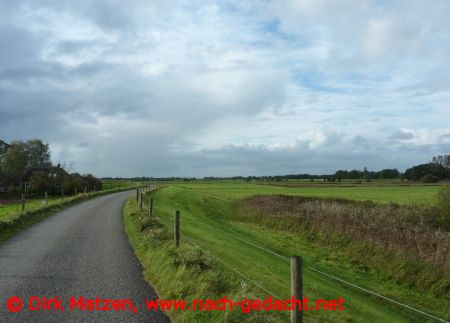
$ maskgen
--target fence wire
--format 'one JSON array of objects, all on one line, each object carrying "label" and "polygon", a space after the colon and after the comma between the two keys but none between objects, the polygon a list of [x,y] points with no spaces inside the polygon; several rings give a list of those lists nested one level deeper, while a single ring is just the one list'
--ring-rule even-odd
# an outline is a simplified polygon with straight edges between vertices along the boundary
[{"label": "fence wire", "polygon": [[[306,268],[319,274],[353,287],[370,294],[388,301],[401,306],[408,309],[429,317],[442,322],[449,322],[445,320],[413,307],[395,300],[376,292],[370,290],[358,285],[345,280],[334,275],[332,275],[316,268],[309,266],[303,266]],[[287,257],[277,253],[273,251],[251,242],[240,238],[210,225],[201,222],[190,217],[187,218],[196,223],[213,229],[233,238],[247,244],[269,253],[278,257],[289,263],[290,259]]]},{"label": "fence wire", "polygon": [[[375,292],[353,283],[318,269],[311,266],[305,266],[303,267],[316,273],[340,282],[382,299],[403,307],[415,312],[439,321],[448,323],[450,322],[413,307],[390,298],[379,293]],[[290,263],[290,258],[282,255],[271,250],[241,238],[208,224],[199,221],[188,216],[189,220],[196,223],[213,229],[237,240],[276,256],[288,263]],[[257,282],[252,280],[244,274],[224,262],[219,258],[200,246],[196,243],[186,238],[181,239],[184,240],[200,248],[228,268],[245,278],[256,286],[273,296],[281,300],[281,298]]]}]

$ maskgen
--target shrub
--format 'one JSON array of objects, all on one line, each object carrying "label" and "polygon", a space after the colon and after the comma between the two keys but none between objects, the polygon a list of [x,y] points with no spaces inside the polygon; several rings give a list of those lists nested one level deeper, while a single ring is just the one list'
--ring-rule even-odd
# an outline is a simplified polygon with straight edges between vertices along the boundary
[{"label": "shrub", "polygon": [[424,183],[434,183],[439,182],[439,178],[438,177],[431,174],[428,174],[424,175],[421,179],[421,181]]},{"label": "shrub", "polygon": [[48,191],[52,185],[51,180],[47,173],[43,172],[35,172],[30,178],[30,185],[33,192],[41,192]]},{"label": "shrub", "polygon": [[170,249],[169,253],[172,257],[172,264],[175,266],[181,266],[183,265],[197,272],[202,272],[211,269],[213,265],[213,262],[210,256],[197,246],[193,246],[187,243],[181,243],[178,248],[174,247]]},{"label": "shrub", "polygon": [[450,230],[450,184],[448,184],[442,188],[439,192],[438,194],[437,207],[438,209],[439,215],[438,222],[439,220],[441,226],[446,230]]}]

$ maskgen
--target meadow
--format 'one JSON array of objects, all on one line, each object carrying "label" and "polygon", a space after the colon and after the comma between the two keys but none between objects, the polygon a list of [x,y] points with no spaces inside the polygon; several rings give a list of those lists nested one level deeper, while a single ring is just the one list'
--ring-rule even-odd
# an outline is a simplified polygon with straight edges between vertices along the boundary
[{"label": "meadow", "polygon": [[[21,213],[22,213],[22,205],[20,199],[16,198],[15,200],[10,200],[6,203],[0,203],[0,220],[7,220],[11,217],[13,217]],[[27,200],[26,201],[25,211],[31,211],[35,211],[44,207],[45,206],[44,197],[40,198],[35,198]],[[56,205],[60,200],[60,198],[54,197],[48,197],[48,206]]]},{"label": "meadow", "polygon": [[[331,299],[341,297],[345,299],[345,311],[337,312],[323,311],[305,312],[305,317],[329,321],[382,322],[412,322],[437,321],[431,317],[363,291],[339,280],[343,280],[403,303],[433,316],[450,319],[449,273],[435,268],[429,263],[415,259],[395,250],[385,250],[360,239],[353,239],[324,231],[291,230],[292,224],[286,221],[286,226],[276,226],[257,217],[248,217],[248,209],[242,208],[242,200],[253,196],[267,195],[307,196],[318,198],[343,198],[353,200],[370,200],[387,206],[391,203],[406,205],[413,203],[424,205],[433,204],[439,186],[366,185],[338,187],[332,185],[295,187],[239,182],[224,181],[220,182],[206,182],[176,183],[151,193],[154,200],[154,212],[165,228],[172,228],[175,209],[181,211],[181,236],[184,243],[195,244],[220,261],[217,266],[228,274],[236,274],[229,289],[237,288],[236,280],[255,287],[258,296],[264,298],[270,296],[269,292],[281,299],[289,298],[290,263],[286,259],[293,255],[301,255],[304,260],[304,293],[310,299]],[[162,278],[158,272],[151,269],[158,247],[162,250],[173,242],[168,238],[152,246],[138,243],[150,238],[153,231],[144,230],[141,234],[134,231],[134,244],[140,246],[139,256],[144,265],[146,277],[159,290],[163,291],[161,297],[171,294],[189,296],[189,292],[196,293],[181,282],[175,283],[170,270],[164,271],[168,277]],[[287,320],[286,314],[281,314],[275,321],[283,322]],[[178,321],[190,321],[185,317],[175,314]],[[241,319],[256,321],[251,315]],[[126,214],[125,219],[130,231],[130,221]]]},{"label": "meadow", "polygon": [[288,182],[290,186],[284,186],[286,183],[251,183],[241,182],[226,181],[222,182],[194,182],[187,184],[177,182],[177,186],[189,190],[194,190],[200,192],[204,195],[215,196],[220,199],[239,199],[256,195],[271,194],[275,194],[297,196],[322,197],[339,198],[364,201],[367,200],[383,203],[387,203],[392,202],[401,204],[418,203],[434,203],[436,194],[442,185],[408,185],[388,184],[382,181],[359,184],[336,184],[320,183],[322,184],[303,182]]},{"label": "meadow", "polygon": [[[0,199],[0,221],[7,221],[23,214],[22,209],[21,195],[15,195],[17,196]],[[102,191],[113,191],[119,189],[121,190],[138,186],[144,184],[141,182],[133,182],[126,180],[102,180]],[[32,212],[37,211],[45,207],[44,194],[33,194],[29,195],[25,194],[26,199],[25,208],[25,212]],[[54,206],[62,202],[61,196],[49,196],[47,207]],[[66,196],[68,199],[70,196]],[[77,195],[81,195],[81,193]]]}]

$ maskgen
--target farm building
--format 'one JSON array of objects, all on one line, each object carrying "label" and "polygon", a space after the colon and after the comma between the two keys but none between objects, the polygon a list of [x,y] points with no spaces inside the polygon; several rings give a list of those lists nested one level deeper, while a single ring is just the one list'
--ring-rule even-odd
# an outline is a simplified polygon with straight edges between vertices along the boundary
[{"label": "farm building", "polygon": [[37,167],[27,168],[24,172],[20,181],[20,185],[21,189],[26,190],[31,189],[31,181],[32,176],[37,174],[44,175],[49,183],[51,183],[54,188],[59,188],[62,184],[66,178],[70,176],[59,164],[56,166],[41,167]]}]

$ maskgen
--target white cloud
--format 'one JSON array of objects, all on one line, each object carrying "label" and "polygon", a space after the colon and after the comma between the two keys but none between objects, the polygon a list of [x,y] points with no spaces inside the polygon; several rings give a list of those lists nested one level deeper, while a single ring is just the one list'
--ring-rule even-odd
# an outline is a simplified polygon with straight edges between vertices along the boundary
[{"label": "white cloud", "polygon": [[432,6],[421,1],[323,0],[177,2],[163,1],[128,1],[126,6],[117,1],[67,1],[43,0],[38,2],[24,0],[0,4],[0,138],[8,140],[39,137],[51,143],[55,159],[75,162],[76,170],[106,175],[231,175],[235,172],[270,173],[334,171],[338,168],[381,167],[406,167],[405,161],[427,161],[435,153],[448,153],[448,120],[450,116],[450,91],[447,66],[450,58],[449,12],[450,4],[444,0],[436,0]]}]

